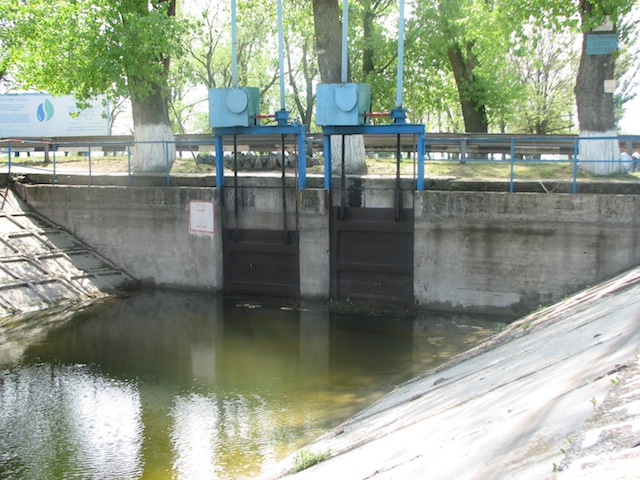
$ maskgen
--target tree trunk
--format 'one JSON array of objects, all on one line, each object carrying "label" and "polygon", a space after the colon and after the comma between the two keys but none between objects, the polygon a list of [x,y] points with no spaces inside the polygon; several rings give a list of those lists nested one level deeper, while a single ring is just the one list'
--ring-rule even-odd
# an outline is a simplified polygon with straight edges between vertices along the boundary
[{"label": "tree trunk", "polygon": [[[588,33],[584,32],[583,37],[582,51],[575,89],[578,118],[580,127],[580,137],[601,137],[596,140],[580,140],[579,145],[579,157],[582,168],[586,171],[600,175],[605,175],[627,171],[628,165],[620,161],[620,154],[615,125],[613,94],[604,92],[604,81],[614,78],[615,59],[611,54],[587,55],[586,46]],[[591,10],[591,3],[587,0],[582,0],[581,5],[581,16],[588,15]]]},{"label": "tree trunk", "polygon": [[133,172],[163,172],[174,163],[176,150],[171,126],[169,121],[168,108],[166,98],[158,93],[148,95],[143,99],[132,98],[132,110],[133,116],[135,149],[132,164]]},{"label": "tree trunk", "polygon": [[[155,59],[149,59],[150,62],[158,62],[162,67],[162,78],[156,83],[150,85],[143,79],[130,74],[128,79],[131,86],[131,96],[135,146],[132,167],[133,172],[164,172],[174,164],[176,150],[171,126],[169,118],[167,81],[169,76],[170,57],[161,54]],[[157,0],[157,4],[167,3],[167,16],[176,16],[176,0]],[[138,0],[134,7],[144,10],[149,8],[148,3],[142,0]],[[146,88],[137,88],[141,84]]]},{"label": "tree trunk", "polygon": [[447,53],[454,75],[459,96],[466,132],[477,132],[484,133],[488,132],[488,122],[485,105],[478,97],[477,91],[479,87],[475,78],[474,70],[477,64],[476,58],[472,51],[472,44],[467,44],[466,53],[466,59],[464,56],[458,44],[454,44],[447,49]]},{"label": "tree trunk", "polygon": [[314,21],[316,41],[316,50],[321,80],[324,83],[339,83],[341,80],[341,40],[342,36],[341,29],[340,11],[338,3],[338,0],[313,0]]},{"label": "tree trunk", "polygon": [[[314,21],[316,40],[316,48],[321,79],[322,83],[341,83],[342,29],[338,0],[313,0]],[[367,169],[365,159],[364,138],[360,135],[352,135],[345,142],[345,173],[366,173]],[[340,136],[333,136],[331,140],[332,144],[332,172],[342,172],[342,156],[341,149],[342,141]]]}]

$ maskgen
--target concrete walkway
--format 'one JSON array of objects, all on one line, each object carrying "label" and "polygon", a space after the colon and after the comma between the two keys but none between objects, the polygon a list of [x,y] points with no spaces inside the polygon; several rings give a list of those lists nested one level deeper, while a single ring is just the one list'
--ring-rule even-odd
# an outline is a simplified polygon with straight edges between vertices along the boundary
[{"label": "concrete walkway", "polygon": [[331,479],[340,480],[359,479],[483,479],[628,479],[640,477],[640,326],[640,272],[638,268],[599,286],[589,289],[558,304],[520,320],[472,351],[423,376],[405,384],[308,447],[311,452],[330,452],[330,459],[294,475],[289,474],[294,454],[259,478]]}]

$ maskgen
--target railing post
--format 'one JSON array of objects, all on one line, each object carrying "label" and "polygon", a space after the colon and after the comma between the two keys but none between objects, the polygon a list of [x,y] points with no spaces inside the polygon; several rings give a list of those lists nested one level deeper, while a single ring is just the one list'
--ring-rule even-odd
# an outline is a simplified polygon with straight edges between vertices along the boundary
[{"label": "railing post", "polygon": [[514,176],[515,154],[515,139],[511,137],[510,142],[510,193],[514,193]]},{"label": "railing post", "polygon": [[10,177],[11,173],[11,163],[12,147],[12,143],[10,139],[8,142],[8,177]]},{"label": "railing post", "polygon": [[170,170],[169,149],[169,143],[170,142],[166,141],[164,143],[165,147],[165,151],[166,171],[166,185],[170,187]]},{"label": "railing post", "polygon": [[417,140],[417,157],[418,167],[417,190],[422,192],[425,188],[425,160],[426,140],[424,134],[419,134]]},{"label": "railing post", "polygon": [[53,170],[52,179],[53,183],[57,183],[56,173],[57,145],[55,144],[52,145],[53,149]]},{"label": "railing post", "polygon": [[127,146],[127,161],[128,181],[128,185],[131,186],[132,184],[131,163],[131,146],[129,143]]},{"label": "railing post", "polygon": [[579,142],[578,138],[575,138],[574,141],[573,164],[573,194],[577,193],[577,186],[578,164]]},{"label": "railing post", "polygon": [[91,144],[89,144],[88,147],[88,158],[89,178],[89,185],[92,185],[92,165],[91,148]]}]

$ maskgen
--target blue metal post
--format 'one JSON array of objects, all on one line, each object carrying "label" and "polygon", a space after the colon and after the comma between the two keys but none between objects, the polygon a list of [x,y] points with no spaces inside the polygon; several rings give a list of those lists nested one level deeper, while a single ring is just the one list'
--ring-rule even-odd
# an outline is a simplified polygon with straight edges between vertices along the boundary
[{"label": "blue metal post", "polygon": [[331,178],[332,173],[331,156],[332,158],[331,146],[331,142],[330,135],[325,134],[324,137],[324,188],[327,190],[331,189],[332,177]]},{"label": "blue metal post", "polygon": [[306,128],[304,128],[304,133],[297,135],[298,162],[298,184],[300,190],[306,188]]},{"label": "blue metal post", "polygon": [[424,162],[426,144],[424,135],[419,134],[417,140],[417,157],[418,167],[417,190],[422,192],[425,188],[425,160]]},{"label": "blue metal post", "polygon": [[341,82],[346,84],[348,77],[347,79],[348,63],[348,0],[343,0],[342,30],[342,38],[341,77]]},{"label": "blue metal post", "polygon": [[396,108],[401,109],[403,101],[402,97],[403,83],[403,63],[404,41],[404,0],[400,0],[399,21],[398,26],[399,30],[398,47],[398,55],[397,78],[396,104]]},{"label": "blue metal post", "polygon": [[236,0],[231,0],[231,13],[232,35],[232,88],[238,88],[237,71],[237,36],[236,13]]},{"label": "blue metal post", "polygon": [[131,144],[127,145],[127,161],[128,181],[128,185],[131,186],[132,184],[131,163]]},{"label": "blue metal post", "polygon": [[166,185],[170,187],[170,171],[171,165],[170,167],[169,150],[169,142],[165,140],[164,144],[165,148],[166,178]]},{"label": "blue metal post", "polygon": [[286,110],[285,105],[285,92],[284,69],[284,51],[283,28],[282,0],[278,0],[277,5],[278,27],[279,51],[279,64],[280,86],[280,107],[282,111]]},{"label": "blue metal post", "polygon": [[11,174],[11,161],[12,147],[11,140],[9,140],[8,143],[8,174],[9,178]]},{"label": "blue metal post", "polygon": [[53,183],[56,183],[56,157],[57,145],[55,144],[53,144],[53,172],[52,179]]},{"label": "blue metal post", "polygon": [[574,139],[574,150],[573,159],[574,163],[573,174],[573,194],[577,193],[577,184],[578,166],[579,144],[578,138]]},{"label": "blue metal post", "polygon": [[214,135],[215,142],[216,174],[216,186],[221,189],[224,185],[224,152],[223,139],[221,135]]},{"label": "blue metal post", "polygon": [[515,151],[515,139],[511,137],[510,144],[510,192],[513,193],[514,189],[514,173]]},{"label": "blue metal post", "polygon": [[89,177],[89,185],[92,185],[92,167],[91,148],[91,144],[89,144],[88,147],[88,157]]}]

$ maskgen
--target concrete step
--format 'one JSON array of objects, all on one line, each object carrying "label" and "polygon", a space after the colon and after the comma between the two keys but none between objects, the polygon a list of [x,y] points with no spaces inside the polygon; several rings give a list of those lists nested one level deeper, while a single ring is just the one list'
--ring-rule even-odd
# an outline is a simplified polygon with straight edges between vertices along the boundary
[{"label": "concrete step", "polygon": [[137,284],[136,280],[67,231],[34,212],[6,187],[0,193],[0,317],[50,308],[67,303],[75,303],[129,289]]}]

